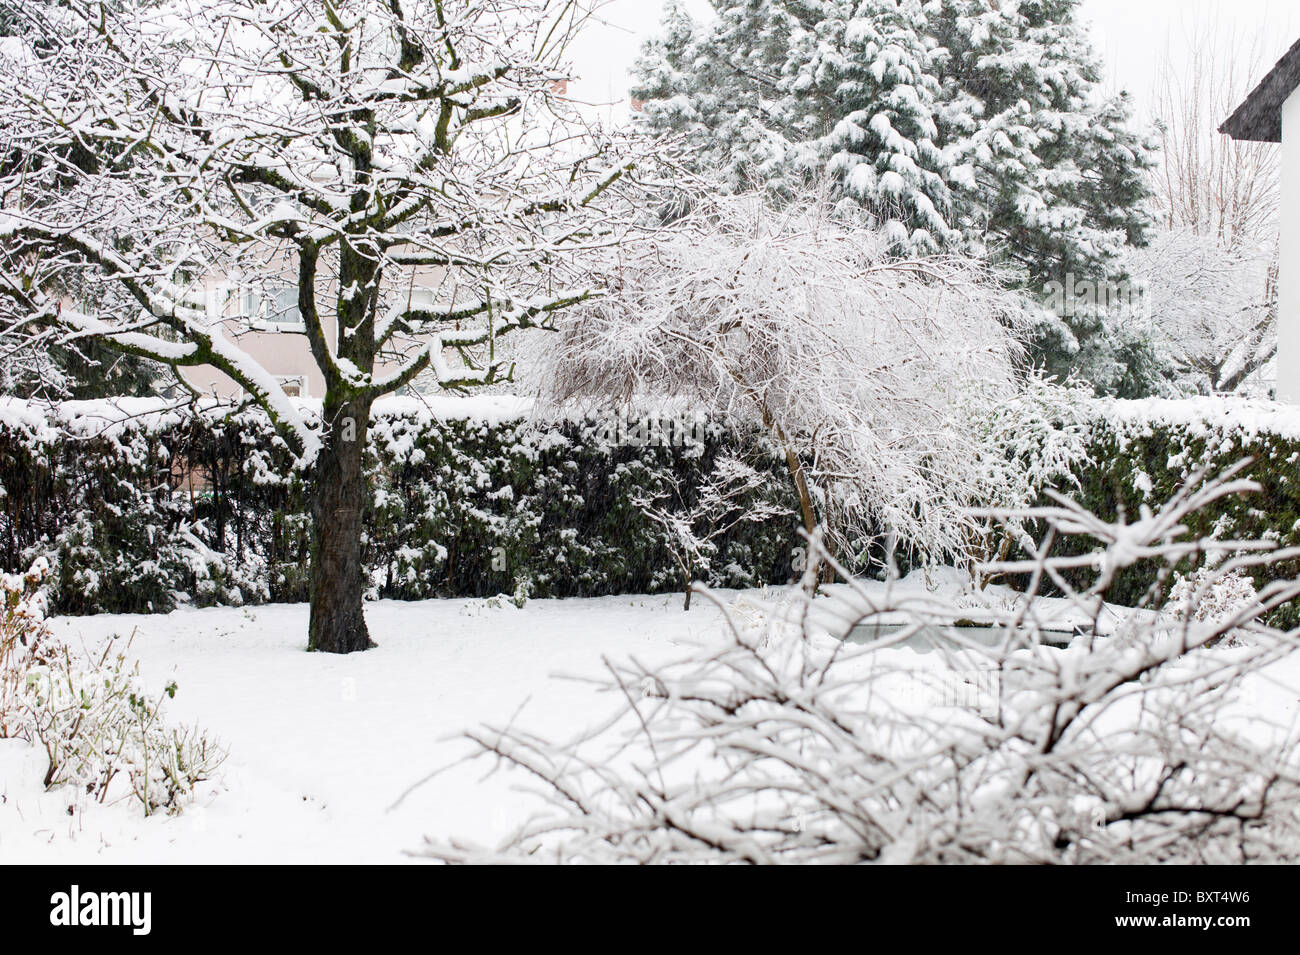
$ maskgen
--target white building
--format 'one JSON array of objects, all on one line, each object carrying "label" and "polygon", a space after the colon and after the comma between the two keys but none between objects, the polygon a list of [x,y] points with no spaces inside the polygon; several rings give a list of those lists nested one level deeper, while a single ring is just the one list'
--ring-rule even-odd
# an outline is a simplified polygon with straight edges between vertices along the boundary
[{"label": "white building", "polygon": [[1278,282],[1278,337],[1276,395],[1278,400],[1300,404],[1300,91],[1300,41],[1297,41],[1225,122],[1219,130],[1237,140],[1281,143],[1280,198],[1280,236]]}]

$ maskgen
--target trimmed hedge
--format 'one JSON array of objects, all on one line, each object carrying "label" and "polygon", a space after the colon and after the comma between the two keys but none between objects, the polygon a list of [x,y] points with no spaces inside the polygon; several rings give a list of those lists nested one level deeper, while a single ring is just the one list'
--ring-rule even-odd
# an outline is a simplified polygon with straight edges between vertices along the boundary
[{"label": "trimmed hedge", "polygon": [[[477,398],[439,401],[434,408],[404,399],[377,404],[369,447],[370,486],[364,547],[371,596],[410,599],[520,592],[557,597],[673,591],[681,585],[661,532],[628,503],[632,493],[677,477],[695,485],[724,449],[741,450],[769,475],[761,496],[786,508],[790,520],[740,525],[722,541],[704,584],[746,587],[789,580],[798,539],[798,507],[782,462],[758,432],[727,429],[719,421],[635,420],[574,417],[531,424],[518,401]],[[202,605],[305,600],[309,554],[307,482],[261,412],[215,407],[185,414],[142,400],[62,404],[52,417],[19,402],[0,402],[0,565],[15,572],[45,554],[57,570],[51,604],[59,613],[160,612],[186,601]],[[1071,495],[1097,514],[1113,518],[1121,508],[1134,520],[1143,504],[1158,506],[1199,467],[1221,470],[1249,455],[1262,493],[1223,501],[1189,527],[1198,536],[1275,539],[1281,546],[1300,546],[1300,410],[1273,404],[1193,399],[1173,401],[1099,402],[1090,406],[1089,465],[1077,469]],[[1156,578],[1155,566],[1138,566],[1124,573],[1111,594],[1136,603]],[[1277,623],[1300,625],[1300,607],[1279,610]],[[1300,561],[1275,572],[1300,575]]]},{"label": "trimmed hedge", "polygon": [[[1212,476],[1248,457],[1254,462],[1242,475],[1260,484],[1260,492],[1221,499],[1215,507],[1197,514],[1187,522],[1189,537],[1246,540],[1275,540],[1280,547],[1300,546],[1300,408],[1270,403],[1198,398],[1193,399],[1098,402],[1088,442],[1091,463],[1076,474],[1080,486],[1068,494],[1095,514],[1114,520],[1122,510],[1128,521],[1138,520],[1143,505],[1156,509],[1201,468]],[[1121,574],[1109,592],[1109,599],[1135,605],[1156,581],[1157,569],[1152,563],[1138,564]],[[1300,607],[1294,602],[1274,612],[1272,623],[1288,629],[1300,625]],[[1267,573],[1270,578],[1287,579],[1300,576],[1300,559],[1274,564]],[[1268,581],[1264,574],[1254,576],[1257,589]]]},{"label": "trimmed hedge", "polygon": [[[440,401],[441,415],[414,401],[391,400],[377,405],[368,445],[369,496],[363,551],[372,597],[489,596],[504,592],[556,597],[671,591],[681,586],[661,533],[628,503],[631,492],[677,476],[694,486],[727,443],[744,445],[757,466],[770,475],[762,495],[788,509],[790,521],[740,526],[723,540],[704,582],[714,586],[754,586],[788,580],[800,519],[783,463],[756,433],[738,435],[709,420],[662,428],[658,419],[631,430],[594,417],[531,424],[516,401]],[[306,600],[309,552],[308,474],[295,471],[291,453],[260,412],[208,407],[195,415],[159,410],[157,403],[142,400],[63,404],[52,421],[32,407],[8,402],[0,415],[0,564],[16,570],[44,553],[58,569],[51,596],[55,613],[163,612],[190,600],[199,605]]]}]

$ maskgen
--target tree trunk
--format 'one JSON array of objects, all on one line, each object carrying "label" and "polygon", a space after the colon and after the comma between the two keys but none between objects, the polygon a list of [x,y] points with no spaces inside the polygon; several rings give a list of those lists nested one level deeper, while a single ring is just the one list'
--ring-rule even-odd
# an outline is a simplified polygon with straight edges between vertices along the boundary
[{"label": "tree trunk", "polygon": [[[797,490],[805,529],[810,535],[816,530],[817,524],[813,503],[801,462],[793,449],[785,442],[784,450],[787,466]],[[781,439],[784,443],[784,434],[780,434]]]},{"label": "tree trunk", "polygon": [[364,451],[370,408],[370,400],[354,399],[333,406],[327,396],[324,420],[328,425],[314,470],[313,505],[313,545],[310,572],[310,615],[308,651],[348,653],[374,648],[363,615],[364,576],[361,558],[362,517],[366,498]]},{"label": "tree trunk", "polygon": [[817,522],[811,494],[807,484],[806,477],[799,457],[782,428],[765,404],[752,389],[745,386],[760,410],[764,425],[773,431],[783,449],[788,469],[799,496],[801,512],[806,532],[811,535],[817,527]]},{"label": "tree trunk", "polygon": [[[817,521],[812,498],[803,467],[798,455],[788,440],[783,430],[768,415],[767,418],[782,444],[788,469],[797,490],[805,529],[810,538],[817,528]],[[814,595],[822,582],[831,583],[834,579],[834,572],[830,565],[823,561],[814,589]]]}]

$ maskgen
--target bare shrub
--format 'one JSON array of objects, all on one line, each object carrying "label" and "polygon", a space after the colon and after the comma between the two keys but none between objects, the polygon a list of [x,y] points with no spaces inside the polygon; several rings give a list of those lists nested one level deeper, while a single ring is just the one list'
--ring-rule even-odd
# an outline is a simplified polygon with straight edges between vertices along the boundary
[{"label": "bare shrub", "polygon": [[728,452],[720,455],[713,469],[694,487],[686,478],[672,471],[659,475],[652,488],[633,492],[630,501],[650,522],[662,531],[666,548],[681,576],[685,591],[684,610],[690,610],[695,575],[710,569],[718,552],[718,540],[741,524],[759,524],[784,516],[783,508],[761,497],[769,477],[736,454]]},{"label": "bare shrub", "polygon": [[[610,663],[607,689],[621,702],[607,722],[573,740],[557,744],[516,726],[471,731],[479,751],[529,775],[552,805],[492,851],[454,840],[427,841],[420,853],[444,861],[847,863],[1228,863],[1293,860],[1300,856],[1300,780],[1295,735],[1246,705],[1263,672],[1294,652],[1297,637],[1263,625],[1266,613],[1300,594],[1298,582],[1278,579],[1234,612],[1200,618],[1194,606],[1204,588],[1192,590],[1192,613],[1159,613],[1175,564],[1204,546],[1186,538],[1184,519],[1222,497],[1256,490],[1233,469],[1212,481],[1200,474],[1157,512],[1145,511],[1131,524],[1105,522],[1067,500],[1031,512],[1049,528],[1032,560],[1003,563],[994,570],[1032,575],[1025,595],[1006,611],[989,611],[987,631],[953,629],[958,609],[898,585],[869,586],[849,579],[813,534],[813,551],[845,579],[814,597],[815,566],[784,620],[772,620],[775,639],[733,626],[728,640],[667,666]],[[1166,568],[1138,608],[1113,608],[1104,599],[1116,572],[1140,559],[1156,559]],[[1207,573],[1222,576],[1288,557],[1268,542],[1214,542],[1235,554]],[[1049,629],[1065,607],[1082,630],[1067,646],[1052,646]],[[1057,556],[1055,542],[1079,534],[1097,543],[1088,555]],[[880,622],[882,635],[862,645],[842,639],[852,627]],[[1064,575],[1084,568],[1095,573],[1091,587],[1072,588]],[[1049,583],[1067,594],[1062,604],[1038,599]],[[1214,645],[1232,631],[1247,635],[1242,647]],[[899,648],[905,641],[929,643],[928,654]]]},{"label": "bare shrub", "polygon": [[26,574],[0,574],[0,599],[4,600],[0,613],[0,739],[14,737],[26,724],[22,717],[22,700],[26,670],[31,661],[37,660],[49,633],[45,623],[46,601],[42,586],[49,574],[49,564],[42,558],[33,564]]},{"label": "bare shrub", "polygon": [[43,784],[48,788],[72,785],[102,803],[114,793],[113,782],[122,777],[147,816],[156,811],[179,812],[198,784],[213,776],[226,754],[207,734],[196,728],[170,726],[164,719],[164,703],[178,691],[174,680],[154,695],[144,691],[137,664],[130,664],[123,647],[110,638],[94,652],[81,652],[62,644],[26,673],[24,707],[31,737],[43,747],[49,760]]},{"label": "bare shrub", "polygon": [[[174,681],[153,695],[144,690],[137,665],[129,663],[123,644],[110,638],[95,650],[78,649],[53,637],[45,621],[45,600],[41,586],[49,572],[42,559],[25,575],[2,576],[4,606],[0,621],[0,738],[20,738],[42,747],[48,760],[43,784],[48,788],[72,786],[101,803],[116,795],[134,797],[148,815],[156,811],[178,812],[199,783],[213,776],[226,756],[222,748],[198,727],[171,726],[164,718],[164,703],[177,693]],[[119,779],[125,780],[126,789],[112,785]]]}]

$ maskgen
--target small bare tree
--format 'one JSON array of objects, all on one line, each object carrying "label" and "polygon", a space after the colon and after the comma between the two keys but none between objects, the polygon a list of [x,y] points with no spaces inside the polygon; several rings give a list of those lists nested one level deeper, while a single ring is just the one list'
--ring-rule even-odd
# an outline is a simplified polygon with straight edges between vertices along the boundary
[{"label": "small bare tree", "polygon": [[717,550],[717,540],[742,524],[767,522],[785,513],[784,509],[758,496],[770,482],[769,474],[758,470],[734,453],[724,453],[714,462],[713,467],[698,484],[693,484],[674,473],[661,476],[653,489],[635,491],[630,501],[649,522],[662,530],[665,545],[680,573],[684,590],[684,610],[690,611],[694,581],[697,575],[708,572]]},{"label": "small bare tree", "polygon": [[[1291,726],[1273,724],[1243,701],[1277,662],[1297,651],[1297,636],[1265,625],[1268,613],[1300,595],[1300,581],[1277,579],[1248,602],[1206,616],[1195,611],[1214,581],[1201,580],[1174,615],[1156,612],[1177,562],[1206,548],[1233,554],[1215,567],[1217,576],[1259,569],[1296,556],[1264,543],[1188,540],[1184,520],[1223,496],[1258,490],[1231,472],[1214,481],[1193,480],[1158,512],[1144,511],[1133,524],[1105,522],[1066,500],[1031,512],[1051,527],[1034,557],[998,568],[1031,576],[1028,592],[981,641],[945,626],[961,611],[910,591],[866,587],[852,580],[817,599],[811,598],[812,569],[788,620],[773,621],[775,640],[732,626],[730,638],[667,667],[609,663],[608,687],[619,702],[615,717],[570,742],[555,744],[516,726],[471,731],[478,749],[537,780],[551,806],[493,851],[446,839],[429,841],[421,853],[445,861],[841,863],[1230,863],[1300,860],[1300,745]],[[1038,594],[1049,583],[1064,591],[1078,618],[1096,627],[1064,648],[1048,645]],[[1147,559],[1162,567],[1143,607],[1121,612],[1103,601],[1119,572]],[[1054,542],[1067,534],[1092,538],[1097,549],[1081,556],[1054,556]],[[878,620],[885,635],[860,646],[842,640],[854,625]],[[1087,568],[1095,577],[1086,589],[1070,587],[1065,573]],[[899,653],[908,640],[929,640],[935,653]],[[1216,645],[1230,633],[1244,634],[1243,646],[1226,651]],[[1101,636],[1103,615],[1118,611],[1119,623]]]},{"label": "small bare tree", "polygon": [[1154,97],[1157,129],[1162,148],[1161,162],[1153,171],[1153,185],[1164,227],[1212,237],[1225,250],[1275,236],[1279,193],[1279,156],[1277,144],[1233,140],[1217,130],[1269,67],[1264,52],[1269,43],[1261,30],[1247,36],[1215,19],[1186,33],[1187,60],[1180,64],[1167,47],[1158,64]]},{"label": "small bare tree", "polygon": [[678,219],[664,240],[622,256],[608,274],[602,296],[569,313],[571,331],[556,354],[553,375],[560,398],[586,397],[621,403],[644,395],[685,398],[720,416],[762,423],[784,454],[808,532],[825,522],[835,543],[859,553],[889,537],[933,556],[962,551],[971,526],[962,509],[980,498],[982,446],[967,416],[972,392],[1015,392],[1018,330],[1032,321],[1022,299],[1006,291],[980,262],[951,255],[904,261],[890,256],[887,237],[813,193],[778,212],[757,196],[709,196],[706,190],[691,213]]}]

